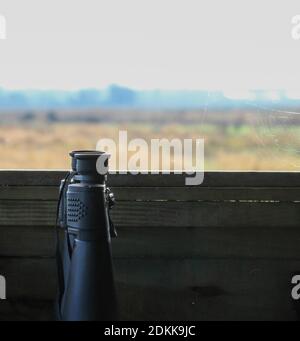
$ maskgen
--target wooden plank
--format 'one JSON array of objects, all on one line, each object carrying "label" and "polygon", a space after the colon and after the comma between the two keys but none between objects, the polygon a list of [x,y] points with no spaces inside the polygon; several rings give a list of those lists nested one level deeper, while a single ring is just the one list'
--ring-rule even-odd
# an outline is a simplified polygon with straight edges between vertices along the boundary
[{"label": "wooden plank", "polygon": [[54,226],[56,213],[56,207],[57,205],[55,201],[49,202],[50,201],[32,200],[24,201],[4,200],[0,200],[0,226],[5,225],[32,226],[36,225],[41,226]]},{"label": "wooden plank", "polygon": [[125,288],[120,293],[123,316],[128,319],[163,320],[194,320],[198,321],[209,320],[296,320],[300,318],[296,311],[297,309],[290,297],[290,283],[292,275],[300,266],[299,262],[244,261],[238,260],[233,261],[223,260],[184,260],[178,261],[146,260],[120,260],[116,265],[117,278],[119,286]]},{"label": "wooden plank", "polygon": [[31,257],[53,257],[55,253],[55,239],[56,241],[55,231],[54,227],[38,226],[28,226],[24,227],[20,226],[0,226],[0,257],[6,256]]},{"label": "wooden plank", "polygon": [[[234,260],[162,260],[118,259],[115,263],[116,280],[120,304],[121,316],[123,320],[244,320],[297,320],[296,308],[290,297],[290,283],[292,274],[300,268],[300,261],[256,261]],[[9,308],[13,307],[14,311],[28,312],[28,316],[24,315],[23,319],[35,319],[32,311],[36,310],[37,301],[44,305],[55,297],[56,287],[56,273],[54,260],[48,259],[14,259],[0,258],[0,271],[7,277],[8,302],[3,305],[0,301],[0,316],[10,315],[14,316]]]},{"label": "wooden plank", "polygon": [[[159,201],[163,200],[172,201],[227,201],[231,200],[266,201],[278,201],[287,202],[300,201],[300,187],[293,187],[289,188],[281,187],[274,188],[262,187],[245,188],[237,187],[207,187],[195,186],[193,187],[113,187],[111,188],[115,195],[117,201]],[[37,200],[54,201],[58,199],[59,188],[55,186],[2,186],[0,189],[0,200]]]},{"label": "wooden plank", "polygon": [[0,257],[0,272],[6,279],[6,284],[7,298],[22,297],[28,296],[34,299],[51,299],[55,298],[55,291],[52,290],[56,288],[56,266],[54,258],[27,258],[5,257]]},{"label": "wooden plank", "polygon": [[148,202],[119,202],[117,207],[112,210],[112,216],[117,226],[140,227],[152,226],[165,227],[237,227],[242,228],[258,226],[259,227],[298,227],[300,219],[300,206],[296,203],[277,203],[219,202]]},{"label": "wooden plank", "polygon": [[[237,227],[241,228],[262,227],[281,227],[285,228],[292,227],[299,227],[300,215],[300,203],[271,202],[177,202],[158,201],[150,202],[131,202],[119,201],[112,211],[112,217],[116,225],[120,227],[190,227]],[[26,200],[28,201],[0,200],[0,226],[53,226],[55,221],[56,207],[56,201]]]},{"label": "wooden plank", "polygon": [[0,200],[35,200],[54,201],[58,200],[59,188],[58,186],[0,186]]},{"label": "wooden plank", "polygon": [[[114,258],[181,259],[241,259],[261,259],[300,260],[300,228],[267,228],[255,227],[247,229],[233,228],[188,228],[168,227],[164,228],[156,227],[131,228],[121,227],[118,230],[118,238],[112,241]],[[8,226],[0,228],[0,256],[11,257],[15,256],[22,257],[53,257],[55,252],[55,236],[54,229],[49,227],[18,227]]]},{"label": "wooden plank", "polygon": [[179,228],[173,227],[161,229],[160,227],[153,227],[149,228],[120,228],[118,231],[118,238],[112,242],[114,258],[181,259],[236,259],[240,260],[247,259],[261,259],[300,260],[300,229],[263,228],[259,228],[240,229],[239,227],[233,228]]},{"label": "wooden plank", "polygon": [[[229,171],[206,171],[204,174],[204,182],[198,186],[207,187],[300,187],[300,172],[246,172],[236,171],[237,172]],[[125,175],[117,174],[109,176],[109,184],[113,187],[120,187],[124,186],[129,187],[154,187],[152,186],[161,187],[186,187],[185,182],[187,175],[185,174],[175,174],[164,174],[154,175],[150,174],[146,175],[141,174],[137,175],[133,175],[129,174]]]},{"label": "wooden plank", "polygon": [[300,187],[286,188],[277,188],[255,187],[256,188],[210,187],[196,186],[192,187],[111,187],[114,193],[117,201],[159,201],[163,200],[170,201],[228,201],[234,200],[253,201],[274,201],[289,202],[300,201]]},{"label": "wooden plank", "polygon": [[66,175],[68,171],[42,170],[0,170],[0,185],[3,186],[28,186],[26,185],[33,186],[59,186],[60,182]]},{"label": "wooden plank", "polygon": [[53,300],[47,299],[48,300],[40,299],[34,299],[30,297],[19,297],[15,298],[11,298],[0,302],[0,321],[52,321],[55,319],[54,314],[54,305]]},{"label": "wooden plank", "polygon": [[[209,187],[300,187],[300,172],[251,172],[207,171],[204,175],[204,183],[200,186]],[[0,170],[0,186],[58,186],[60,182],[66,175],[68,171],[30,170]],[[186,174],[160,174],[156,175],[150,174],[141,174],[137,175],[125,174],[113,174],[109,175],[109,185],[113,187],[185,187]]]}]

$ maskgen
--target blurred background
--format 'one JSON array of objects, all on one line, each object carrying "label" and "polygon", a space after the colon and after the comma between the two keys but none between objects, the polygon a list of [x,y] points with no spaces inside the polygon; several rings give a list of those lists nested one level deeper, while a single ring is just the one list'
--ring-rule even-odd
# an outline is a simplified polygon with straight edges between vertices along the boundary
[{"label": "blurred background", "polygon": [[299,0],[280,0],[276,2],[252,0],[171,0],[52,0],[0,0],[0,12],[7,20],[7,39],[0,42],[0,168],[29,169],[52,169],[69,168],[68,152],[73,149],[94,148],[100,138],[113,138],[118,141],[118,130],[127,130],[130,138],[143,138],[147,140],[154,138],[205,138],[205,168],[212,170],[300,170],[300,40],[293,39],[292,32],[295,27],[291,19],[300,13]]}]

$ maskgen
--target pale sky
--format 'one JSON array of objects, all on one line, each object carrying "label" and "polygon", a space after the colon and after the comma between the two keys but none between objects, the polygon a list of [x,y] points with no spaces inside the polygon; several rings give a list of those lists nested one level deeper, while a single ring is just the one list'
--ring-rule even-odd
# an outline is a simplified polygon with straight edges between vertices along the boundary
[{"label": "pale sky", "polygon": [[0,87],[12,89],[57,89],[102,88],[112,83],[116,83],[140,89],[220,89],[233,96],[238,96],[248,89],[256,88],[277,89],[285,89],[292,95],[300,95],[300,41],[293,40],[291,36],[292,25],[291,18],[300,13],[300,0],[294,0],[93,0],[0,0],[0,13],[7,18],[7,40],[0,40]]}]

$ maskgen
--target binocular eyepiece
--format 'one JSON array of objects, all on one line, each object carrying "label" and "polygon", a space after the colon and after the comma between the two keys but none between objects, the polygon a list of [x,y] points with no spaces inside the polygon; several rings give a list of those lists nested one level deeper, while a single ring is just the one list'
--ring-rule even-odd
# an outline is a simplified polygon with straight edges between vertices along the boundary
[{"label": "binocular eyepiece", "polygon": [[74,176],[74,180],[91,182],[103,183],[107,180],[108,166],[108,161],[111,155],[104,152],[88,150],[79,150],[77,151],[72,151],[70,154],[72,161],[71,162],[72,170],[75,174]]}]

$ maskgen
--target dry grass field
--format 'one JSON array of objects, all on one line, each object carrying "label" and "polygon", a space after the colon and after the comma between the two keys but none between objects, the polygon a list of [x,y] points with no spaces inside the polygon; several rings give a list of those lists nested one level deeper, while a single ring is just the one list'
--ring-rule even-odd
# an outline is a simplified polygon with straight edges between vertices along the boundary
[{"label": "dry grass field", "polygon": [[128,139],[142,138],[148,141],[154,138],[180,139],[189,138],[205,138],[205,170],[290,170],[295,171],[300,170],[300,123],[285,115],[277,116],[266,116],[262,118],[249,119],[244,115],[242,121],[236,113],[234,118],[223,120],[225,114],[219,113],[207,119],[208,115],[189,113],[182,118],[178,113],[176,117],[181,119],[167,119],[161,114],[151,121],[151,114],[146,120],[138,119],[136,115],[123,115],[110,120],[108,115],[101,119],[73,119],[66,115],[61,116],[69,118],[62,120],[52,114],[48,114],[47,119],[32,115],[23,113],[21,118],[12,114],[3,115],[0,127],[0,169],[65,169],[69,168],[68,152],[75,149],[94,149],[98,140],[102,138],[113,138],[117,143],[119,130],[128,130]]}]

